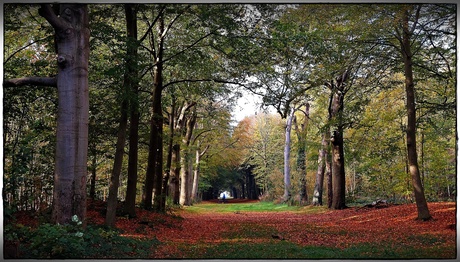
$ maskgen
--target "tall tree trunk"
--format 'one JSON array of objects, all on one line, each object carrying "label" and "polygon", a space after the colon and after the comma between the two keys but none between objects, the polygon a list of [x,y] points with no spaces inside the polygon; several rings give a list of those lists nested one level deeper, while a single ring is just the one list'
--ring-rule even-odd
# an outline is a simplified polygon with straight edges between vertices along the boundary
[{"label": "tall tree trunk", "polygon": [[[327,183],[327,196],[328,202],[327,204],[328,208],[332,208],[333,193],[332,178],[332,165],[331,161],[328,156],[328,154],[329,150],[326,150],[325,159],[325,163]],[[326,137],[327,141],[331,139],[330,138],[329,131],[327,131]]]},{"label": "tall tree trunk", "polygon": [[[171,113],[169,115],[168,121],[169,121],[168,125],[169,127],[170,133],[168,141],[167,157],[166,161],[165,174],[163,181],[163,187],[164,193],[166,196],[170,196],[171,191],[169,186],[170,182],[171,173],[172,173],[173,150],[174,145],[175,127],[175,120],[174,122],[176,111],[176,100],[174,95],[172,95]],[[166,202],[164,202],[165,207],[164,205],[163,209],[166,210]]]},{"label": "tall tree trunk", "polygon": [[179,205],[190,205],[190,192],[191,188],[189,187],[190,183],[190,175],[191,177],[189,165],[190,159],[190,151],[189,147],[193,132],[193,129],[195,125],[196,119],[196,112],[195,109],[189,119],[187,119],[186,130],[185,135],[182,139],[182,143],[183,147],[182,149],[180,163],[181,163],[180,180],[180,194]]},{"label": "tall tree trunk", "polygon": [[291,131],[293,119],[295,117],[294,114],[295,110],[291,109],[290,115],[288,117],[286,125],[285,137],[284,158],[284,191],[283,200],[284,202],[289,203],[291,199],[291,190],[290,169],[290,160],[291,138]]},{"label": "tall tree trunk", "polygon": [[[173,145],[172,160],[171,158],[172,164],[170,187],[173,194],[173,204],[180,204],[180,198],[181,186],[180,182],[181,172],[181,159],[182,161],[181,152],[181,146],[178,142],[177,144]],[[184,133],[186,128],[187,118],[187,113],[196,103],[192,102],[192,103],[185,102],[179,111],[178,109],[177,112],[181,111],[180,112],[175,123],[175,129],[174,133],[179,135]]]},{"label": "tall tree trunk", "polygon": [[201,148],[201,143],[198,143],[197,148],[195,154],[195,166],[193,180],[192,193],[192,197],[191,199],[192,203],[195,202],[198,196],[199,177],[200,175],[200,165],[202,157],[204,156],[209,148],[209,145],[207,146],[201,151],[200,146]]},{"label": "tall tree trunk", "polygon": [[306,141],[307,143],[306,134],[306,128],[308,124],[309,114],[309,110],[310,106],[308,102],[306,102],[305,107],[305,111],[303,111],[304,115],[304,119],[299,128],[295,117],[294,120],[294,125],[298,141],[297,163],[296,164],[297,171],[300,177],[300,182],[299,203],[301,205],[308,203],[307,186],[307,182],[306,175],[307,177],[306,164]]},{"label": "tall tree trunk", "polygon": [[331,139],[332,143],[332,180],[333,190],[332,209],[342,209],[346,208],[345,201],[345,170],[344,161],[343,138],[343,130],[344,129],[340,128],[333,132]]},{"label": "tall tree trunk", "polygon": [[328,142],[326,133],[323,133],[322,137],[321,148],[319,149],[318,162],[318,167],[315,180],[315,183],[313,195],[312,204],[316,206],[320,205],[319,206],[323,205],[322,197],[323,191],[324,177],[327,158],[327,150]]},{"label": "tall tree trunk", "polygon": [[126,199],[124,207],[124,212],[128,214],[131,218],[136,216],[135,209],[137,190],[138,166],[138,145],[139,113],[138,88],[137,69],[138,44],[136,43],[137,39],[137,8],[133,8],[132,4],[125,4],[126,22],[128,41],[128,57],[127,61],[128,65],[128,70],[130,78],[130,86],[132,94],[130,96],[130,116],[129,139],[128,168],[128,174],[126,195]]},{"label": "tall tree trunk", "polygon": [[[162,99],[161,97],[163,86],[162,78],[163,68],[163,52],[164,38],[163,34],[164,30],[164,18],[161,14],[158,20],[159,25],[158,32],[159,37],[158,41],[158,52],[155,63],[153,75],[154,81],[154,86],[152,102],[152,106],[153,110],[150,122],[150,132],[148,162],[146,174],[145,190],[144,195],[144,208],[149,210],[150,209],[161,212],[161,202],[164,197],[162,194],[162,181],[163,175],[162,171],[163,149],[162,137],[163,133]],[[152,208],[153,193],[155,193],[155,202]]]},{"label": "tall tree trunk", "polygon": [[86,186],[87,166],[89,101],[88,82],[89,40],[90,34],[88,16],[88,9],[86,4],[60,4],[59,16],[54,13],[52,7],[48,4],[43,4],[39,10],[39,14],[51,24],[55,30],[56,38],[58,73],[57,77],[58,99],[58,109],[56,139],[56,153],[53,195],[54,199],[52,217],[53,223],[66,224],[70,222],[73,215],[77,215],[80,220],[86,225]]},{"label": "tall tree trunk", "polygon": [[416,130],[416,117],[415,94],[415,90],[413,76],[411,42],[412,31],[409,27],[409,10],[405,10],[403,14],[403,37],[401,43],[401,53],[403,58],[405,75],[406,103],[407,113],[408,119],[406,133],[407,152],[408,158],[409,171],[411,175],[413,189],[417,206],[418,215],[418,219],[425,221],[431,219],[431,217],[425,197],[423,186],[421,182],[419,167],[417,159]]},{"label": "tall tree trunk", "polygon": [[[109,227],[115,227],[116,212],[118,201],[118,194],[119,180],[122,168],[124,153],[126,134],[128,114],[128,103],[127,98],[125,93],[122,98],[123,100],[121,108],[121,115],[119,125],[115,155],[113,167],[110,180],[108,197],[107,202],[107,210],[105,220],[105,225]],[[125,82],[126,80],[126,74],[125,76]]]},{"label": "tall tree trunk", "polygon": [[173,146],[172,163],[173,166],[171,172],[170,186],[172,194],[173,194],[173,203],[177,205],[179,205],[180,197],[180,151],[180,146],[181,145],[177,144]]},{"label": "tall tree trunk", "polygon": [[129,214],[135,217],[135,203],[137,176],[137,134],[138,122],[137,101],[132,97],[137,95],[137,84],[136,69],[137,57],[137,28],[135,15],[131,5],[127,4],[125,6],[127,36],[126,45],[127,47],[126,56],[123,89],[120,123],[116,148],[116,152],[107,203],[107,211],[105,225],[113,228],[115,225],[117,204],[118,204],[118,197],[119,181],[122,168],[127,129],[128,115],[129,110],[131,118],[135,123],[131,125],[130,132],[130,152],[128,164],[131,172],[131,177],[128,177],[130,191],[130,198]]},{"label": "tall tree trunk", "polygon": [[95,190],[96,182],[96,178],[97,172],[96,174],[97,168],[97,154],[93,154],[93,156],[91,162],[91,171],[90,194],[89,194],[91,199],[94,200],[95,200],[95,196],[96,194]]},{"label": "tall tree trunk", "polygon": [[332,162],[332,185],[333,189],[332,204],[332,209],[342,209],[346,208],[345,199],[345,187],[346,183],[345,178],[345,161],[344,156],[343,133],[343,113],[345,89],[345,83],[348,78],[349,71],[345,69],[345,72],[340,76],[336,78],[336,82],[332,81],[329,85],[331,89],[331,98],[329,108],[329,120],[333,127],[331,138],[331,144],[332,148],[331,152],[332,156],[331,158]]}]

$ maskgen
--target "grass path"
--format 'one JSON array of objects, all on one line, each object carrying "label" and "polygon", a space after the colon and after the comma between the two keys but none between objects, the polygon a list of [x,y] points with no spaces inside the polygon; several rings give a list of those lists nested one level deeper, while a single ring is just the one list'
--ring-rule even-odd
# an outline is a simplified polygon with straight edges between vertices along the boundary
[{"label": "grass path", "polygon": [[381,209],[365,209],[351,208],[339,211],[329,210],[322,207],[291,207],[258,202],[217,204],[208,202],[182,209],[177,213],[182,219],[171,226],[157,228],[154,234],[162,242],[153,253],[153,258],[177,258],[224,259],[239,258],[243,259],[260,258],[278,259],[283,258],[296,258],[300,259],[313,258],[369,258],[456,258],[455,203],[430,203],[429,207],[434,219],[427,222],[416,221],[416,208],[415,204],[394,206]]}]

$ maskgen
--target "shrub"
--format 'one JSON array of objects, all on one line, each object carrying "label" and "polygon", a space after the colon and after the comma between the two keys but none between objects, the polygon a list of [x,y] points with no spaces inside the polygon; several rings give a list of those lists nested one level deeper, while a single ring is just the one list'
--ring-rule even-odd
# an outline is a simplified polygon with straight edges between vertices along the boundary
[{"label": "shrub", "polygon": [[156,239],[136,239],[120,236],[118,231],[100,226],[89,226],[85,229],[82,228],[81,223],[75,215],[71,224],[66,225],[52,224],[47,223],[41,225],[35,230],[29,233],[31,237],[24,244],[22,249],[23,257],[28,258],[46,258],[51,259],[74,258],[141,258],[148,257],[152,247],[154,247],[160,242]]}]

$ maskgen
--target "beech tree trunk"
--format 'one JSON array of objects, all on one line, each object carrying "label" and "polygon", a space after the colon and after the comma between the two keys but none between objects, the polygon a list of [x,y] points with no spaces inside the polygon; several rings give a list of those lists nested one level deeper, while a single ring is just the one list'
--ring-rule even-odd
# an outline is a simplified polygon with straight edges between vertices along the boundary
[{"label": "beech tree trunk", "polygon": [[419,167],[417,157],[416,134],[416,117],[415,94],[415,87],[413,76],[411,43],[410,41],[413,31],[409,29],[409,11],[405,9],[403,16],[403,37],[401,43],[401,52],[404,64],[405,78],[406,102],[406,106],[408,119],[406,133],[407,150],[409,170],[411,177],[418,213],[418,220],[429,220],[431,217],[427,204],[422,183],[421,181]]},{"label": "beech tree trunk", "polygon": [[195,164],[193,180],[191,201],[193,202],[197,201],[198,193],[199,180],[200,172],[200,165],[202,157],[204,156],[209,148],[209,145],[207,146],[201,152],[201,143],[198,143],[197,148],[195,154]]},{"label": "beech tree trunk", "polygon": [[118,204],[118,194],[119,180],[122,168],[126,136],[128,113],[128,102],[125,94],[124,93],[121,109],[121,115],[119,125],[114,162],[109,186],[109,191],[107,201],[107,210],[105,220],[105,225],[109,227],[114,227],[115,225],[117,204]]},{"label": "beech tree trunk", "polygon": [[126,194],[126,199],[124,207],[124,212],[128,214],[131,218],[136,216],[135,209],[137,190],[138,166],[138,146],[139,112],[138,91],[137,66],[138,46],[136,42],[137,40],[137,8],[133,8],[132,4],[125,4],[126,25],[128,40],[127,57],[127,68],[129,76],[131,92],[129,109],[130,115],[129,140],[128,167],[127,189]]},{"label": "beech tree trunk", "polygon": [[191,205],[190,199],[191,191],[190,183],[191,179],[190,160],[191,160],[189,147],[193,132],[196,120],[197,115],[195,109],[189,119],[187,119],[185,135],[182,140],[182,149],[180,162],[181,166],[180,175],[180,194],[179,205]]},{"label": "beech tree trunk", "polygon": [[283,201],[287,203],[289,203],[291,199],[291,189],[290,168],[290,160],[291,138],[291,131],[293,119],[295,117],[294,114],[295,110],[291,109],[290,115],[288,117],[286,125],[285,137],[284,158],[284,190]]},{"label": "beech tree trunk", "polygon": [[[163,179],[163,187],[164,193],[166,196],[170,196],[171,192],[174,192],[169,185],[170,183],[170,179],[172,172],[173,150],[174,144],[175,128],[175,124],[176,104],[176,100],[174,95],[172,95],[171,110],[171,111],[168,118],[168,125],[170,133],[168,140],[167,156],[166,163],[165,171],[165,175]],[[165,200],[163,209],[165,210],[166,208],[166,202]]]},{"label": "beech tree trunk", "polygon": [[43,4],[39,10],[39,14],[45,18],[54,28],[56,36],[58,74],[56,80],[58,92],[58,106],[55,169],[54,178],[52,219],[53,223],[66,224],[70,222],[73,215],[77,215],[80,220],[86,225],[86,198],[88,135],[89,98],[88,83],[89,39],[90,35],[87,4],[60,4],[59,14],[55,14],[50,4]]},{"label": "beech tree trunk", "polygon": [[170,184],[170,188],[173,195],[173,203],[177,205],[179,205],[180,195],[180,146],[181,145],[177,144],[173,146],[172,163],[171,175]]},{"label": "beech tree trunk", "polygon": [[294,118],[294,125],[298,141],[297,163],[296,164],[297,171],[300,177],[300,183],[299,202],[300,206],[308,203],[307,186],[307,181],[306,176],[307,178],[306,163],[306,141],[307,143],[306,134],[306,128],[308,124],[309,114],[309,110],[310,106],[308,102],[306,102],[305,107],[305,111],[303,111],[304,115],[304,119],[299,128],[296,118]]},{"label": "beech tree trunk", "polygon": [[[130,153],[129,166],[131,173],[131,177],[128,177],[129,186],[134,192],[129,192],[129,202],[131,206],[128,205],[130,215],[135,217],[135,202],[135,198],[137,178],[137,136],[138,114],[136,120],[137,109],[134,104],[138,103],[132,97],[132,93],[137,94],[137,88],[136,66],[137,46],[135,42],[137,38],[137,30],[135,14],[131,5],[127,4],[125,6],[127,37],[126,44],[127,48],[123,87],[123,91],[120,122],[113,170],[109,187],[109,193],[107,201],[107,212],[105,222],[106,226],[115,227],[116,211],[118,203],[118,197],[119,181],[121,173],[126,139],[128,118],[128,111],[130,111],[131,118],[135,122],[130,129],[130,135],[134,136],[130,138]],[[133,181],[133,175],[135,175],[135,181]]]},{"label": "beech tree trunk", "polygon": [[345,88],[345,84],[348,78],[349,71],[345,69],[345,72],[340,76],[336,78],[335,83],[333,80],[329,85],[331,92],[331,98],[329,108],[329,120],[333,127],[331,136],[332,172],[332,204],[331,208],[336,209],[342,209],[346,208],[345,199],[345,161],[344,156],[343,133],[343,117],[344,97],[346,92]]},{"label": "beech tree trunk", "polygon": [[[333,195],[332,176],[332,166],[331,159],[329,159],[328,155],[329,150],[326,150],[325,159],[325,163],[327,183],[327,204],[328,208],[331,208],[332,206]],[[329,130],[327,130],[326,137],[326,141],[328,141],[328,145],[330,139]]]},{"label": "beech tree trunk", "polygon": [[[163,135],[163,125],[162,100],[163,78],[162,80],[163,66],[164,38],[163,34],[164,30],[164,16],[161,14],[158,20],[159,25],[158,30],[159,39],[158,46],[158,52],[155,63],[156,63],[153,74],[154,82],[154,87],[152,101],[152,116],[150,122],[150,132],[148,161],[145,184],[144,197],[144,208],[148,210],[153,209],[156,211],[161,212],[161,201],[165,200],[165,198],[162,194],[162,181],[163,175],[162,171],[163,151],[163,143],[162,139]],[[155,200],[154,206],[152,206],[152,201]],[[155,194],[155,199],[153,198],[153,194]]]},{"label": "beech tree trunk", "polygon": [[319,149],[318,162],[318,167],[315,180],[314,192],[313,193],[312,204],[316,206],[322,206],[323,204],[323,200],[322,196],[323,192],[324,177],[327,158],[327,150],[328,144],[327,135],[323,133],[322,137],[321,148]]}]

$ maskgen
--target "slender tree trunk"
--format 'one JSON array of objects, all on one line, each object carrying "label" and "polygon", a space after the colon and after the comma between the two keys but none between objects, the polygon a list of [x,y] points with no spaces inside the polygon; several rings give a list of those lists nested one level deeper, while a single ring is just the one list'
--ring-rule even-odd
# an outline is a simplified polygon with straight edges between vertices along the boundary
[{"label": "slender tree trunk", "polygon": [[323,191],[324,177],[327,158],[327,147],[328,143],[325,132],[322,136],[321,148],[319,149],[318,162],[318,167],[315,182],[314,192],[313,195],[312,204],[316,206],[320,206],[324,204],[323,203],[322,197]]},{"label": "slender tree trunk", "polygon": [[[150,136],[149,149],[144,198],[144,208],[149,210],[153,208],[156,211],[161,212],[161,200],[162,202],[164,197],[162,194],[162,184],[163,174],[162,170],[163,150],[163,145],[162,141],[163,131],[162,99],[161,97],[163,86],[162,78],[163,68],[163,54],[164,36],[162,36],[164,29],[164,18],[161,14],[158,20],[159,26],[158,30],[159,34],[158,52],[155,63],[156,63],[153,74],[154,80],[154,86],[152,102],[153,111],[150,123]],[[152,208],[153,192],[155,195],[155,202]]]},{"label": "slender tree trunk", "polygon": [[171,177],[170,188],[172,188],[171,192],[173,193],[173,203],[177,205],[179,204],[180,198],[180,150],[180,146],[181,145],[177,144],[173,146],[173,150],[172,159],[173,167],[171,171]]},{"label": "slender tree trunk", "polygon": [[[326,150],[325,159],[326,175],[325,173],[327,180],[327,192],[328,202],[327,204],[328,208],[332,208],[333,195],[332,176],[332,166],[331,161],[328,156],[328,150]],[[327,135],[328,141],[329,139],[329,135]]]},{"label": "slender tree trunk", "polygon": [[94,154],[92,158],[91,171],[90,194],[89,194],[91,199],[94,200],[95,200],[95,196],[96,194],[95,190],[97,170],[97,159],[96,155],[98,154]]},{"label": "slender tree trunk", "polygon": [[290,169],[290,160],[291,138],[291,131],[293,119],[295,117],[294,114],[295,110],[291,109],[290,115],[288,117],[286,125],[285,137],[284,158],[284,191],[283,200],[284,202],[289,203],[291,199],[291,190]]},{"label": "slender tree trunk", "polygon": [[58,109],[56,139],[56,152],[53,197],[54,201],[53,206],[52,217],[53,223],[66,224],[70,222],[74,214],[86,225],[86,191],[88,136],[89,97],[88,84],[89,39],[90,35],[87,4],[60,4],[59,17],[55,14],[49,4],[43,4],[39,10],[39,14],[45,18],[55,29],[56,38],[58,73],[57,78],[58,98],[59,102]]},{"label": "slender tree trunk", "polygon": [[199,179],[200,173],[200,165],[202,157],[204,156],[209,148],[209,145],[207,146],[201,151],[200,146],[201,148],[201,143],[198,143],[195,156],[195,166],[193,179],[192,194],[192,203],[197,200],[198,194]]},{"label": "slender tree trunk", "polygon": [[[173,151],[174,144],[175,128],[175,120],[174,122],[176,111],[176,100],[174,95],[173,94],[172,99],[171,112],[168,119],[169,123],[168,124],[170,132],[170,135],[168,141],[168,146],[166,163],[165,172],[165,176],[163,180],[163,187],[164,193],[166,196],[170,196],[170,192],[172,192],[169,187],[170,179],[172,171]],[[164,205],[163,209],[166,210],[166,202],[164,202],[165,207]]]},{"label": "slender tree trunk", "polygon": [[408,120],[407,124],[406,135],[407,150],[409,170],[411,176],[414,193],[417,206],[418,216],[418,220],[429,220],[431,217],[425,197],[423,185],[421,183],[419,167],[417,159],[416,132],[416,117],[415,94],[415,86],[413,78],[412,57],[411,45],[410,41],[412,33],[409,27],[409,12],[407,9],[403,15],[403,38],[401,44],[401,51],[404,63],[406,98],[406,104]]},{"label": "slender tree trunk", "polygon": [[125,94],[124,93],[121,109],[121,115],[119,125],[115,155],[113,167],[110,180],[108,197],[107,202],[107,211],[105,219],[105,225],[109,227],[115,227],[116,212],[118,201],[118,194],[119,180],[122,168],[126,136],[128,113],[127,115],[128,107],[128,102]]},{"label": "slender tree trunk", "polygon": [[307,143],[306,134],[306,128],[308,124],[309,114],[309,110],[310,106],[308,102],[306,102],[305,107],[304,115],[304,119],[299,128],[295,117],[294,120],[294,125],[296,133],[298,140],[298,147],[296,168],[300,177],[300,181],[299,204],[301,205],[308,203],[307,186],[307,182],[306,175],[307,177],[306,164],[306,141]]},{"label": "slender tree trunk", "polygon": [[138,145],[139,113],[138,88],[137,70],[136,69],[137,65],[138,45],[135,41],[137,41],[137,9],[133,8],[132,4],[125,4],[126,21],[128,41],[128,57],[127,61],[128,65],[128,72],[130,79],[130,87],[132,91],[130,102],[130,117],[129,140],[128,167],[128,174],[126,195],[126,199],[124,207],[124,212],[128,214],[131,218],[136,216],[135,209],[137,190],[138,164]]}]

